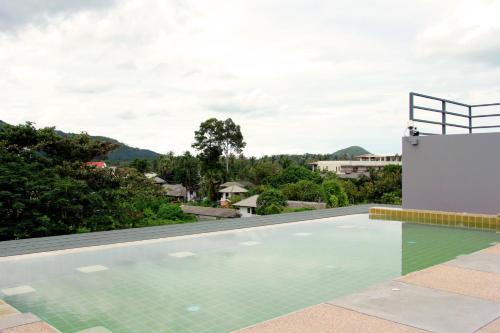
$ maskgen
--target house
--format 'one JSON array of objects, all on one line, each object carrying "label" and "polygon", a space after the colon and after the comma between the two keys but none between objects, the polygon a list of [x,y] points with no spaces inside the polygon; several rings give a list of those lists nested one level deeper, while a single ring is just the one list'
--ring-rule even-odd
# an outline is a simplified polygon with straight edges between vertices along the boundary
[{"label": "house", "polygon": [[158,174],[154,173],[146,173],[144,174],[146,178],[153,180],[154,183],[160,185],[165,184],[166,182],[166,181],[158,176]]},{"label": "house", "polygon": [[249,217],[256,214],[257,200],[259,196],[260,195],[254,195],[235,203],[233,203],[233,206],[238,208],[240,213],[241,217]]},{"label": "house", "polygon": [[370,169],[380,169],[388,165],[394,164],[397,165],[401,165],[401,155],[384,155],[364,154],[356,157],[355,160],[349,160],[343,161],[339,160],[333,161],[320,161],[309,163],[314,171],[328,171],[336,173],[341,178],[357,178],[363,175],[368,175]]},{"label": "house", "polygon": [[237,195],[243,195],[249,191],[238,185],[235,184],[228,187],[222,188],[219,192],[221,195],[221,206],[222,206],[226,205],[228,200],[230,200],[232,196]]},{"label": "house", "polygon": [[182,205],[181,208],[184,213],[196,215],[199,220],[214,220],[232,218],[236,218],[240,217],[237,209],[220,208],[206,207],[198,206]]},{"label": "house", "polygon": [[[238,208],[240,213],[241,217],[248,217],[256,215],[257,200],[260,195],[254,195],[250,197],[242,200],[231,205]],[[326,203],[314,202],[297,201],[287,200],[287,208],[292,208],[296,209],[299,208],[322,209],[326,209]]]},{"label": "house", "polygon": [[181,201],[191,201],[196,199],[197,195],[196,191],[194,190],[188,190],[181,184],[168,184],[166,183],[162,185],[162,187],[165,191],[167,195],[167,196],[174,197]]},{"label": "house", "polygon": [[100,169],[108,167],[104,161],[93,161],[91,162],[86,162],[85,165],[91,167],[97,168]]}]

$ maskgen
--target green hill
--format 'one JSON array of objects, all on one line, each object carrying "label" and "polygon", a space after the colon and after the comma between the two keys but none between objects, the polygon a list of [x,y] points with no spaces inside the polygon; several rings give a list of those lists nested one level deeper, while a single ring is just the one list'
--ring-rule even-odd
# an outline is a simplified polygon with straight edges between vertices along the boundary
[{"label": "green hill", "polygon": [[[147,149],[143,149],[129,146],[116,140],[112,138],[101,136],[90,136],[97,140],[112,142],[116,143],[120,146],[106,156],[105,160],[113,164],[131,161],[135,159],[154,159],[161,155],[153,151]],[[75,135],[72,133],[65,133],[61,131],[55,131],[62,135]]]},{"label": "green hill", "polygon": [[363,148],[359,146],[351,146],[337,151],[331,154],[330,155],[329,159],[331,160],[336,159],[351,159],[357,156],[370,153],[370,152]]},{"label": "green hill", "polygon": [[[92,138],[100,140],[118,143],[119,147],[108,155],[105,160],[113,164],[132,161],[137,158],[140,159],[154,159],[160,155],[153,151],[129,146],[114,139],[108,137],[98,136],[91,136]],[[62,136],[67,136],[76,135],[73,133],[67,133],[57,130],[55,132]],[[3,122],[5,121],[0,120],[0,129],[8,123]]]}]

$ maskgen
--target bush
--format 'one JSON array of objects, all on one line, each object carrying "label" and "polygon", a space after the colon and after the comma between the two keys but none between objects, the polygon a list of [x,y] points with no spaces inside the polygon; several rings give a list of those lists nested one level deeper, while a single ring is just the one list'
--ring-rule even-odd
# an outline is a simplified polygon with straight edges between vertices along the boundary
[{"label": "bush", "polygon": [[265,214],[262,215],[268,215],[279,214],[283,211],[283,207],[278,205],[274,203],[272,203],[272,204],[268,206],[264,209],[265,213]]},{"label": "bush", "polygon": [[301,180],[296,183],[284,185],[282,189],[283,194],[290,200],[294,200],[314,202],[319,202],[322,197],[321,186],[312,181],[308,180]]},{"label": "bush", "polygon": [[[280,213],[286,205],[287,199],[280,190],[272,189],[262,192],[264,193],[260,194],[257,200],[257,206],[256,210],[257,214],[262,215],[267,215],[271,213],[275,214],[278,209]],[[272,208],[271,206],[277,206]]]},{"label": "bush", "polygon": [[386,204],[402,205],[401,194],[396,192],[391,192],[389,193],[384,193],[381,198],[380,202]]},{"label": "bush", "polygon": [[156,214],[159,219],[172,220],[172,221],[181,220],[184,218],[184,214],[181,209],[180,206],[176,205],[166,204],[162,204],[159,208]]},{"label": "bush", "polygon": [[320,183],[322,179],[320,174],[318,172],[314,172],[307,168],[302,166],[292,165],[287,168],[283,170],[283,172],[277,175],[270,177],[266,178],[265,182],[277,188],[283,185],[294,183],[298,182],[302,180],[308,180],[312,181],[316,183]]},{"label": "bush", "polygon": [[348,205],[349,203],[348,197],[346,193],[339,182],[335,180],[326,180],[321,184],[323,195],[323,199],[327,204],[328,207],[340,207]]}]

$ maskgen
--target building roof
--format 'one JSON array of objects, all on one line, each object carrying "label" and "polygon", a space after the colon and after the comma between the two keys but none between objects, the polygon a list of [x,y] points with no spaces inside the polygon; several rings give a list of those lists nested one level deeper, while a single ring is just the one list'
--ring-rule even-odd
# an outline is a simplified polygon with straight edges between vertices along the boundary
[{"label": "building roof", "polygon": [[[325,209],[327,204],[323,203],[316,202],[294,201],[288,200],[287,203],[287,207],[290,208],[306,208],[321,209]],[[255,195],[232,204],[233,206],[240,207],[249,207],[256,208],[257,206],[257,200],[259,196],[260,195]]]},{"label": "building roof", "polygon": [[146,173],[144,174],[146,178],[151,179],[153,180],[155,184],[165,184],[166,182],[165,180],[159,177],[158,176],[156,173]]},{"label": "building roof", "polygon": [[373,167],[382,166],[393,164],[401,165],[403,163],[400,161],[369,161],[349,160],[335,160],[331,161],[320,161],[314,162],[309,164],[317,166],[359,166]]},{"label": "building roof", "polygon": [[107,166],[105,162],[101,161],[93,161],[91,162],[86,162],[85,165],[88,166],[98,168],[106,168]]},{"label": "building roof", "polygon": [[233,206],[242,207],[251,207],[256,208],[257,206],[257,200],[259,196],[260,195],[254,195],[247,198],[232,204]]},{"label": "building roof", "polygon": [[322,209],[326,209],[326,203],[318,202],[312,202],[298,201],[294,201],[288,200],[287,203],[287,207],[290,208],[303,208]]},{"label": "building roof", "polygon": [[187,192],[186,188],[181,184],[163,184],[162,186],[166,191],[168,196],[177,197],[185,197]]},{"label": "building roof", "polygon": [[219,193],[244,193],[248,192],[246,189],[240,186],[236,185],[231,185],[231,186],[224,188],[219,191]]},{"label": "building roof", "polygon": [[235,185],[239,186],[243,188],[253,187],[256,185],[248,181],[240,180],[238,181],[229,181],[222,184],[219,186],[222,188],[231,187],[229,186]]},{"label": "building roof", "polygon": [[205,216],[223,218],[232,218],[239,217],[239,212],[234,209],[223,208],[203,207],[199,206],[181,205],[181,208],[184,213],[197,215],[200,216]]},{"label": "building roof", "polygon": [[380,154],[366,153],[368,154],[364,154],[355,156],[356,158],[369,157],[391,157],[400,156],[397,154]]}]

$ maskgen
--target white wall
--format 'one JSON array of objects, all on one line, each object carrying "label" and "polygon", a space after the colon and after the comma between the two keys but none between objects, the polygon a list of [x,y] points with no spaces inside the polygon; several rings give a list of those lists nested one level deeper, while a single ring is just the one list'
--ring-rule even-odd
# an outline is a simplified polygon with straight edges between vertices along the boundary
[{"label": "white wall", "polygon": [[[254,215],[252,213],[248,213],[247,208],[249,207],[240,207],[239,210],[241,217],[249,217]],[[250,209],[251,211],[251,208]]]}]

